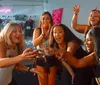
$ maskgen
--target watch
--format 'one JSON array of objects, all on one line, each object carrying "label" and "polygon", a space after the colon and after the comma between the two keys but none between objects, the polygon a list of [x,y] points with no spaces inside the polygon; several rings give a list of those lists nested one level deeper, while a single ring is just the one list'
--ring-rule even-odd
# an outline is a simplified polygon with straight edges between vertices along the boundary
[{"label": "watch", "polygon": [[28,67],[28,71],[26,72],[30,72],[30,69],[32,68]]}]

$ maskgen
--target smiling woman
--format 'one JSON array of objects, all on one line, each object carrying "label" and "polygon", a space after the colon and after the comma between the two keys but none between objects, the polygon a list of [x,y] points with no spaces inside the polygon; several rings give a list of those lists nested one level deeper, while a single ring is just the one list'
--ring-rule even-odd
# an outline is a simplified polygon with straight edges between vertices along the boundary
[{"label": "smiling woman", "polygon": [[[91,42],[94,42],[91,44],[90,42],[90,46],[87,46],[88,49],[89,49],[89,47],[93,47],[95,48],[91,48],[91,49],[95,51],[97,60],[97,64],[94,72],[95,72],[95,78],[98,85],[100,85],[100,27],[98,26],[94,26],[96,27],[92,27],[92,29],[86,34],[89,34],[90,38],[91,38]],[[89,32],[90,32],[91,33],[89,33]],[[89,51],[89,50],[88,50],[88,51]]]},{"label": "smiling woman", "polygon": [[32,48],[28,48],[23,51],[24,45],[24,40],[22,32],[22,29],[20,25],[14,22],[9,22],[0,33],[0,85],[13,85],[11,84],[10,84],[12,80],[12,72],[15,67],[16,70],[20,70],[29,72],[29,71],[33,72],[37,71],[36,74],[38,71],[33,69],[29,69],[29,68],[18,63],[25,60],[29,60],[33,59],[36,55],[37,53],[33,51],[33,49]]},{"label": "smiling woman", "polygon": [[94,44],[91,36],[90,35],[91,30],[87,32],[85,38],[85,42],[84,43],[86,47],[88,52],[90,53],[93,52],[94,48]]},{"label": "smiling woman", "polygon": [[[53,20],[51,15],[47,10],[45,13],[44,11],[40,18],[40,23],[38,27],[34,29],[33,36],[33,41],[32,41],[34,46],[38,49],[44,50],[44,48],[48,46],[49,37],[51,28],[53,24]],[[39,59],[37,59],[36,68],[40,71],[41,71],[44,76],[44,78],[41,78],[38,74],[39,85],[55,85],[56,73],[56,63],[54,63],[48,66],[44,59],[37,58]],[[44,57],[44,56],[45,55],[41,56]],[[54,62],[56,62],[55,60]]]},{"label": "smiling woman", "polygon": [[80,11],[80,5],[76,6],[75,4],[73,7],[73,11],[74,13],[72,18],[71,27],[75,29],[76,31],[80,33],[84,33],[85,34],[87,30],[91,29],[92,26],[99,26],[100,24],[100,11],[96,8],[92,10],[91,11],[88,18],[88,24],[87,25],[85,24],[78,24],[78,15]]},{"label": "smiling woman", "polygon": [[[58,48],[57,50],[55,49],[55,52],[54,53],[57,58],[60,59],[61,62],[64,61],[62,68],[61,78],[62,82],[62,85],[71,85],[71,78],[70,78],[72,75],[73,80],[73,85],[91,85],[92,78],[94,78],[93,67],[93,66],[95,63],[96,59],[95,52],[92,52],[89,56],[85,50],[84,51],[82,47],[83,43],[82,45],[82,41],[79,40],[81,39],[79,39],[70,31],[68,27],[62,24],[56,24],[58,25],[54,25],[52,28],[51,34],[50,45],[51,47],[56,48]],[[67,71],[65,67],[69,65],[71,65],[72,69],[73,70],[75,75],[74,74],[74,78],[73,78],[72,74],[70,77],[68,68]],[[89,42],[90,44],[90,41]],[[89,49],[90,51],[90,48]]]}]

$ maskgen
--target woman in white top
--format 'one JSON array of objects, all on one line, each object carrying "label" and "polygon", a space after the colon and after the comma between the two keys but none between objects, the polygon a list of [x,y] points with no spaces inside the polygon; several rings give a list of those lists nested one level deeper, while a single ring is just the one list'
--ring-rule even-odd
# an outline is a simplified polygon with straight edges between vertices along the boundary
[{"label": "woman in white top", "polygon": [[[33,36],[33,41],[32,41],[34,46],[38,49],[44,50],[44,48],[48,46],[48,43],[50,31],[53,24],[53,20],[51,15],[47,10],[45,13],[44,11],[40,18],[40,22],[39,26],[34,29]],[[45,78],[40,78],[42,77],[38,75],[39,85],[55,85],[56,70],[56,63],[54,62],[53,64],[53,61],[51,66],[51,64],[48,66],[45,61],[44,59],[38,58],[36,64],[36,68],[40,71],[41,71],[44,77]]]},{"label": "woman in white top", "polygon": [[[16,64],[18,66],[15,68],[19,68],[20,70],[29,71],[29,68],[19,64],[18,63],[25,60],[30,60],[34,58],[34,57],[38,54],[31,49],[33,48],[28,48],[24,51],[23,52],[24,44],[24,40],[22,32],[22,29],[20,25],[16,23],[12,22],[11,22],[7,24],[1,32],[0,35],[0,85],[7,85],[11,82],[12,78],[12,71]],[[34,72],[34,69],[31,69],[31,72]],[[21,53],[20,54],[20,55],[17,54]]]}]

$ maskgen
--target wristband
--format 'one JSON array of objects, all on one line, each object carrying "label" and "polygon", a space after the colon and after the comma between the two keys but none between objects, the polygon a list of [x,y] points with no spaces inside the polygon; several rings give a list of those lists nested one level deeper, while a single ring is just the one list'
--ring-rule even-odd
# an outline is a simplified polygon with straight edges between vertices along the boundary
[{"label": "wristband", "polygon": [[42,34],[43,38],[45,35],[46,34]]},{"label": "wristband", "polygon": [[30,69],[32,68],[28,67],[28,71],[26,72],[30,72]]},{"label": "wristband", "polygon": [[76,15],[78,15],[78,13],[73,13]]}]

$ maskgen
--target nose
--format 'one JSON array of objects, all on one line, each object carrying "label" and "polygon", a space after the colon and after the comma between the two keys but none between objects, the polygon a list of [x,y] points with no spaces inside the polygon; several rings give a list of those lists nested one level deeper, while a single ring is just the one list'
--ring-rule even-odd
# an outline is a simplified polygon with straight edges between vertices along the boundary
[{"label": "nose", "polygon": [[22,33],[18,31],[17,34],[18,35],[22,35]]},{"label": "nose", "polygon": [[87,41],[86,44],[89,45],[90,43],[90,41]]},{"label": "nose", "polygon": [[86,46],[87,47],[91,47],[92,46],[92,42],[90,41],[88,41],[84,43]]},{"label": "nose", "polygon": [[57,36],[59,36],[59,33],[54,34]]},{"label": "nose", "polygon": [[92,18],[94,18],[94,16],[89,17]]},{"label": "nose", "polygon": [[43,22],[47,21],[47,19],[43,19]]}]

